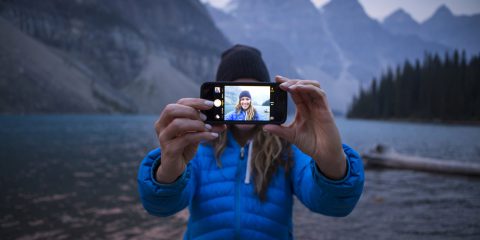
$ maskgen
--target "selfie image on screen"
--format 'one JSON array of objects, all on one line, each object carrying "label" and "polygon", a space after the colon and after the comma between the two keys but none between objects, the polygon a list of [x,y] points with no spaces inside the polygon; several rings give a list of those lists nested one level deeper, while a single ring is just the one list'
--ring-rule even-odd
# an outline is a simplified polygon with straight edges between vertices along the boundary
[{"label": "selfie image on screen", "polygon": [[270,117],[270,86],[225,86],[225,102],[224,106],[225,120],[230,121],[268,121]]}]

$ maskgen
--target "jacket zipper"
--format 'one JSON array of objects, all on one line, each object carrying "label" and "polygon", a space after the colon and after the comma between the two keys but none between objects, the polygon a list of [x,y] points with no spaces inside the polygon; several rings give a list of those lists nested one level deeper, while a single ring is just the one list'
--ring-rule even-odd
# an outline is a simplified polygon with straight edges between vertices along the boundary
[{"label": "jacket zipper", "polygon": [[[240,188],[242,184],[241,177],[241,173],[242,165],[243,161],[238,161],[237,164],[237,170],[235,188],[235,235],[235,239],[240,239],[240,199],[241,195],[240,192]],[[240,160],[243,160],[245,155],[245,147],[241,147],[240,150]]]},{"label": "jacket zipper", "polygon": [[241,147],[240,152],[240,157],[243,161],[245,154],[245,147]]}]

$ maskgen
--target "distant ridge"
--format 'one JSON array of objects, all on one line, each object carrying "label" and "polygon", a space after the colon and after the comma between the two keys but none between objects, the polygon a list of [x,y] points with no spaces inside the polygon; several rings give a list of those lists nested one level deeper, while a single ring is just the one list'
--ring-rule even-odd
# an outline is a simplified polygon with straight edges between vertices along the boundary
[{"label": "distant ridge", "polygon": [[[3,38],[11,33],[11,28],[15,28],[17,33],[9,37],[9,48],[3,48],[0,53],[5,64],[0,66],[0,70],[3,74],[0,91],[9,96],[0,100],[0,113],[111,113],[118,112],[159,114],[165,104],[173,102],[183,97],[198,97],[200,83],[214,79],[215,70],[221,52],[231,44],[216,27],[204,6],[196,0],[174,1],[134,0],[70,1],[56,0],[40,1],[18,0],[6,0],[0,2],[0,15],[10,28],[5,27],[1,29],[2,41],[8,41]],[[22,74],[14,72],[22,66]],[[22,51],[26,48],[23,44],[31,47],[29,51]],[[10,49],[23,49],[16,52]]]},{"label": "distant ridge", "polygon": [[[358,0],[337,0],[328,2],[321,9],[317,9],[310,0],[300,0],[294,1],[284,0],[266,1],[244,0],[233,0],[229,3],[233,6],[228,12],[208,7],[216,24],[232,42],[242,41],[262,46],[265,52],[281,52],[276,57],[267,59],[272,62],[287,62],[302,78],[319,80],[328,93],[332,108],[339,112],[345,112],[352,96],[357,92],[359,88],[367,86],[374,77],[383,71],[389,66],[395,65],[409,59],[421,58],[425,51],[435,52],[439,51],[443,52],[449,48],[436,42],[422,39],[414,34],[409,36],[393,34],[385,29],[381,23],[369,17]],[[267,46],[259,42],[271,42]],[[274,74],[279,70],[273,68]]]},{"label": "distant ridge", "polygon": [[384,27],[389,31],[395,34],[413,35],[417,35],[420,27],[420,24],[413,19],[410,14],[409,14],[402,9],[398,9],[390,15],[384,19],[383,24]]},{"label": "distant ridge", "polygon": [[480,24],[480,14],[468,15],[454,15],[450,9],[445,5],[441,5],[433,14],[430,18],[419,24],[414,24],[406,18],[412,18],[400,12],[401,10],[396,11],[386,18],[382,25],[392,33],[402,35],[415,35],[425,40],[440,43],[452,49],[465,49],[468,55],[475,54],[480,52],[480,33],[477,29]]},{"label": "distant ridge", "polygon": [[0,80],[0,112],[25,114],[30,113],[51,113],[55,112],[76,113],[101,112],[105,113],[116,112],[132,112],[136,111],[135,107],[126,100],[122,95],[116,94],[115,90],[106,84],[94,81],[52,51],[49,47],[21,32],[0,17],[0,31],[3,35],[0,39],[0,51],[2,55],[0,62],[2,68]]}]

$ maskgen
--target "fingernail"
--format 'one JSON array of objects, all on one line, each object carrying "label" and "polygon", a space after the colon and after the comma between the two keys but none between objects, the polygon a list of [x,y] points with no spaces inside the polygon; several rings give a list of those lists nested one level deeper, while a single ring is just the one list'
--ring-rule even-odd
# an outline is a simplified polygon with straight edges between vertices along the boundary
[{"label": "fingernail", "polygon": [[213,101],[206,100],[204,103],[205,105],[209,106],[213,106]]},{"label": "fingernail", "polygon": [[205,124],[205,128],[209,130],[213,129],[211,128],[213,127],[209,124]]},{"label": "fingernail", "polygon": [[201,117],[202,121],[204,121],[208,118],[207,117],[205,114],[201,113],[200,114],[200,119]]},{"label": "fingernail", "polygon": [[213,132],[210,134],[214,137],[218,137],[218,133]]}]

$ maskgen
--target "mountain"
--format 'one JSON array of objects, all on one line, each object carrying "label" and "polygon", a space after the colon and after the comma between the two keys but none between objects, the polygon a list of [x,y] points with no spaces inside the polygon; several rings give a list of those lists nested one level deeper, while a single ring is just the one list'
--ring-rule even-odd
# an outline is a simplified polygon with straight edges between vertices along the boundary
[{"label": "mountain", "polygon": [[262,56],[270,72],[272,78],[276,75],[290,76],[296,78],[301,77],[294,65],[292,56],[282,43],[274,39],[262,37],[256,32],[249,31],[249,26],[244,24],[241,18],[237,18],[234,16],[226,13],[212,6],[207,3],[206,5],[209,12],[216,24],[228,38],[230,42],[244,44],[254,46],[262,52]]},{"label": "mountain", "polygon": [[76,113],[101,112],[131,112],[135,109],[124,96],[118,93],[107,84],[101,81],[94,81],[68,61],[63,59],[42,43],[25,34],[0,17],[0,31],[3,35],[0,39],[0,65],[2,69],[0,73],[0,111],[4,113],[49,113],[53,112]]},{"label": "mountain", "polygon": [[419,31],[420,25],[420,24],[413,19],[410,14],[409,14],[402,9],[398,9],[390,15],[384,19],[383,24],[384,27],[389,31],[394,34],[415,35],[417,35]]},{"label": "mountain", "polygon": [[383,22],[383,26],[389,31],[396,34],[405,35],[409,35],[413,34],[425,40],[437,42],[442,44],[451,48],[467,50],[466,51],[468,55],[475,54],[480,52],[480,32],[477,30],[480,25],[480,14],[471,15],[471,16],[454,15],[448,7],[443,5],[436,10],[432,16],[422,23],[417,25],[413,24],[394,24],[402,17],[399,17],[397,11],[390,16]]},{"label": "mountain", "polygon": [[[371,79],[381,71],[390,66],[394,66],[408,59],[414,59],[422,57],[425,51],[436,52],[442,52],[448,49],[437,43],[423,40],[415,36],[394,35],[384,29],[378,21],[374,20],[367,15],[363,8],[357,0],[337,0],[330,2],[323,7],[325,18],[335,40],[344,53],[346,58],[350,61],[349,71],[355,76],[365,83],[369,83]],[[349,18],[349,22],[344,20]]]},{"label": "mountain", "polygon": [[[212,7],[208,8],[216,24],[232,42],[249,44],[261,49],[272,76],[277,75],[282,75],[293,78],[323,79],[323,87],[333,93],[338,91],[331,91],[334,77],[339,75],[341,71],[341,61],[330,39],[325,33],[322,17],[313,4],[308,0],[293,1],[283,0],[267,0],[263,1],[247,0],[238,1],[232,0],[229,7],[230,11],[226,12]],[[334,101],[334,108],[340,107],[340,101]],[[352,89],[357,90],[359,86],[355,85]],[[331,98],[337,97],[332,93]]]},{"label": "mountain", "polygon": [[[83,76],[81,81],[90,82],[89,86],[104,86],[109,89],[109,94],[119,99],[124,99],[132,106],[111,111],[150,113],[159,113],[162,106],[183,96],[188,97],[197,97],[200,83],[214,79],[215,69],[219,60],[220,53],[231,44],[215,26],[204,6],[196,0],[174,1],[134,0],[117,1],[113,0],[94,0],[72,1],[52,0],[37,2],[25,0],[5,0],[0,3],[0,17],[42,47],[42,54],[52,56],[46,59],[54,62],[32,62],[31,71],[35,73],[42,72],[35,67],[56,65],[57,70],[62,72],[66,65],[70,66],[69,71],[73,71]],[[22,83],[22,91],[36,91],[41,77],[32,74],[30,84]],[[46,112],[65,112],[52,103],[41,109]],[[22,76],[10,74],[9,78],[0,81],[21,82],[25,80]],[[50,85],[57,85],[60,92],[65,84],[59,81],[67,81],[60,78],[50,81]],[[33,49],[16,58],[30,58],[41,61],[41,58],[32,58],[30,54],[35,54]],[[21,93],[11,97],[9,102],[19,105]],[[90,101],[94,102],[105,96],[92,95]],[[52,88],[44,88],[45,94],[55,96],[56,92],[49,92]],[[88,112],[99,112],[98,108],[88,108]],[[22,48],[20,40],[14,48]],[[2,112],[7,108],[5,103],[0,108]],[[56,98],[59,102],[64,101],[63,96]],[[77,105],[82,105],[85,101],[78,100]],[[112,99],[103,99],[108,103]],[[9,34],[2,31],[2,36]]]},{"label": "mountain", "polygon": [[236,7],[230,12],[234,17],[246,24],[248,30],[247,34],[256,39],[269,39],[277,41],[288,49],[291,56],[299,69],[300,75],[309,75],[302,68],[305,66],[313,66],[322,65],[329,68],[329,72],[338,74],[340,70],[338,66],[340,61],[331,49],[331,43],[326,35],[321,16],[313,4],[308,0],[299,0],[295,1],[283,0],[265,0],[261,1],[251,0],[235,0],[231,2]]},{"label": "mountain", "polygon": [[417,36],[401,36],[390,33],[378,22],[368,16],[358,0],[339,0],[331,1],[318,10],[309,0],[266,0],[262,1],[248,0],[232,0],[228,9],[221,14],[210,12],[217,25],[232,42],[240,39],[254,43],[267,40],[278,43],[282,48],[268,50],[274,52],[280,52],[292,57],[287,59],[302,78],[319,80],[329,97],[331,107],[341,112],[345,110],[351,99],[361,86],[367,86],[372,79],[387,68],[409,59],[421,58],[425,51],[446,51],[446,47],[440,44],[424,40]]},{"label": "mountain", "polygon": [[476,14],[471,16],[455,16],[444,4],[433,14],[431,18],[427,19],[421,26],[420,36],[425,39],[430,40],[434,40],[453,48],[464,49],[471,54],[475,54],[480,52],[480,31],[477,30],[480,25],[480,14]]}]

